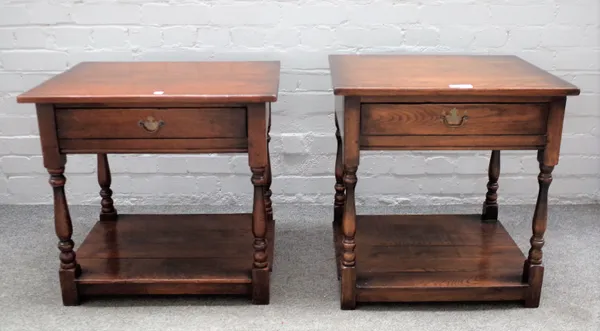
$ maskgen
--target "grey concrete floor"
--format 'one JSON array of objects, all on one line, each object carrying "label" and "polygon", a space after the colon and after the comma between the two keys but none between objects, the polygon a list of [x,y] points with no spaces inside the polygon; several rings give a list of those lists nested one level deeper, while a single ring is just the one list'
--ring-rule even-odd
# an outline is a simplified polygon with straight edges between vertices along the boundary
[{"label": "grey concrete floor", "polygon": [[[332,211],[330,207],[275,205],[277,239],[275,263],[271,287],[271,304],[267,306],[251,306],[246,298],[218,297],[152,297],[94,298],[77,307],[65,307],[61,305],[57,275],[58,256],[50,206],[0,206],[0,331],[19,330],[145,330],[470,330],[553,330],[600,331],[600,205],[551,206],[544,250],[545,276],[541,307],[537,309],[526,309],[516,303],[363,304],[355,311],[339,310],[338,285],[334,269],[331,227]],[[528,250],[533,206],[501,206],[500,219],[524,252]],[[439,206],[435,207],[358,208],[360,214],[395,213],[472,213],[480,211],[478,206]],[[228,212],[248,211],[248,208],[170,206],[144,207],[120,207],[118,212],[157,212],[161,213]],[[98,208],[91,206],[75,206],[71,208],[74,225],[74,241],[80,243],[95,221]]]}]

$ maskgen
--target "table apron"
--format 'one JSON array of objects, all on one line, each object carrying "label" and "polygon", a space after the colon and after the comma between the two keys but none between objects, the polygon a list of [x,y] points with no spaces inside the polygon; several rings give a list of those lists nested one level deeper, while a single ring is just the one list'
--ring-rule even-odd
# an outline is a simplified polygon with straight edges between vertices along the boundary
[{"label": "table apron", "polygon": [[473,135],[463,136],[441,135],[429,135],[391,136],[360,136],[360,150],[453,150],[457,149],[464,150],[536,150],[543,149],[546,143],[546,135]]},{"label": "table apron", "polygon": [[64,154],[83,154],[106,153],[148,153],[152,154],[169,153],[235,153],[248,151],[248,138],[218,138],[196,139],[59,139],[60,152]]}]

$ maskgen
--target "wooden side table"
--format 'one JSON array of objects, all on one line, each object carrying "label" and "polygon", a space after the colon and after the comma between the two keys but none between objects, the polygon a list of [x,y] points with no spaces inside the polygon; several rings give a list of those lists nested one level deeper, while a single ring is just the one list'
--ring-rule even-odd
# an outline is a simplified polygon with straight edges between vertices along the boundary
[{"label": "wooden side table", "polygon": [[[44,161],[54,193],[55,227],[59,239],[60,261],[59,275],[64,305],[78,305],[81,297],[97,295],[136,294],[227,294],[250,295],[254,304],[269,304],[269,272],[273,259],[274,225],[270,198],[271,172],[268,146],[270,123],[270,102],[277,101],[279,62],[158,62],[114,63],[83,63],[19,96],[18,102],[36,104]],[[119,215],[113,205],[108,153],[218,153],[247,152],[254,186],[253,213],[247,214],[155,215]],[[100,218],[75,254],[72,236],[72,224],[64,191],[66,154],[91,154],[97,154],[101,204]]]},{"label": "wooden side table", "polygon": [[[389,301],[400,302],[425,301],[486,301],[509,300],[524,301],[525,307],[538,307],[543,277],[542,251],[547,220],[547,199],[552,170],[558,163],[566,96],[579,94],[579,90],[574,86],[516,57],[508,56],[415,56],[340,55],[329,58],[336,102],[337,148],[334,219],[333,226],[339,278],[341,282],[341,309],[354,309],[357,302]],[[393,215],[379,216],[357,215],[355,205],[355,191],[360,150],[447,150],[453,149],[492,150],[488,176],[487,192],[482,214],[470,215]],[[537,150],[540,167],[538,198],[533,219],[530,253],[525,257],[498,220],[497,188],[500,169],[500,154],[501,150]]]}]

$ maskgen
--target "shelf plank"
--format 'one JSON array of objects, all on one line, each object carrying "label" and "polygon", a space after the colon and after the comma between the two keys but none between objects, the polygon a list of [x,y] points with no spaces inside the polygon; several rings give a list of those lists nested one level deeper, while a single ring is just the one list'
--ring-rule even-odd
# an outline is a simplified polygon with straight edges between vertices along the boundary
[{"label": "shelf plank", "polygon": [[475,301],[479,302],[488,301],[519,301],[524,299],[525,289],[518,287],[471,287],[467,288],[461,287],[444,287],[440,288],[403,288],[399,289],[395,288],[388,289],[368,288],[362,288],[357,290],[357,301],[362,302],[444,302],[467,301]]},{"label": "shelf plank", "polygon": [[522,282],[522,273],[525,257],[500,222],[494,223],[482,223],[479,215],[358,215],[357,220],[356,249],[357,287],[357,300],[363,301],[452,301],[521,300],[528,285]]},{"label": "shelf plank", "polygon": [[521,275],[522,269],[515,268],[511,269],[503,268],[505,269],[470,271],[425,272],[397,272],[389,273],[383,272],[361,273],[360,282],[356,285],[360,288],[425,288],[448,287],[523,287],[527,285],[521,283]]},{"label": "shelf plank", "polygon": [[247,284],[251,283],[249,276],[249,267],[248,259],[234,259],[212,258],[206,259],[176,258],[168,259],[82,259],[80,263],[83,269],[82,275],[77,279],[78,283],[87,284],[114,283],[204,283],[236,283]]},{"label": "shelf plank", "polygon": [[80,295],[85,296],[139,295],[249,295],[251,292],[251,287],[247,284],[225,283],[100,283],[98,284],[78,284],[77,288]]},{"label": "shelf plank", "polygon": [[[81,266],[82,274],[76,281],[88,293],[114,292],[130,294],[154,294],[167,293],[172,290],[176,293],[188,291],[192,294],[219,293],[214,285],[240,284],[244,286],[230,288],[226,293],[245,293],[251,284],[252,250],[251,214],[207,214],[203,215],[120,215],[116,221],[98,221],[77,252],[78,262]],[[92,288],[96,285],[105,285],[102,289]],[[209,288],[201,288],[205,284]]]}]

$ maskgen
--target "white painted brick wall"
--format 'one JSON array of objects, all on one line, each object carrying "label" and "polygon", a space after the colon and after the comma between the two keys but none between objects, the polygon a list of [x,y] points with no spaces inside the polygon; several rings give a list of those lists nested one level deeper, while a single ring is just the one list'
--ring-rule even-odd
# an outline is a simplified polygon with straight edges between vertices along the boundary
[{"label": "white painted brick wall", "polygon": [[[50,203],[51,191],[42,165],[34,107],[16,104],[14,96],[82,61],[221,60],[270,59],[282,61],[280,101],[273,105],[272,151],[273,173],[273,197],[276,203],[308,203],[331,204],[333,192],[333,170],[335,143],[332,111],[333,105],[327,57],[330,53],[371,53],[375,52],[515,54],[579,86],[583,95],[569,99],[560,164],[556,169],[550,194],[554,203],[598,203],[600,199],[600,8],[599,0],[462,0],[430,1],[414,0],[300,1],[194,0],[93,0],[2,0],[0,4],[0,203]],[[247,158],[241,155],[110,155],[117,205],[150,203],[179,204],[248,204],[252,195]],[[489,152],[365,152],[359,168],[358,203],[383,204],[480,203],[484,198]],[[500,203],[532,203],[537,193],[537,163],[533,152],[503,152],[500,191]],[[73,203],[98,203],[98,189],[94,172],[95,160],[92,156],[71,156],[67,168],[69,201]]]}]

